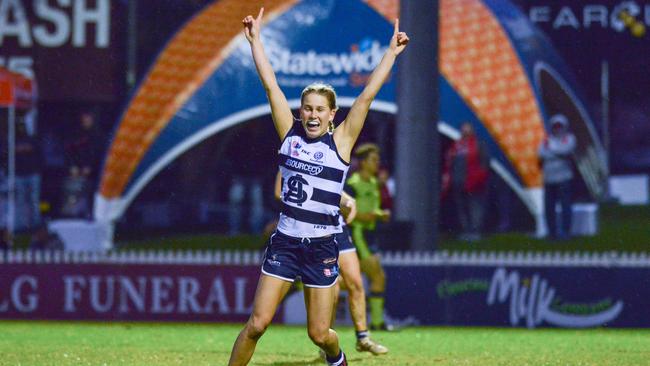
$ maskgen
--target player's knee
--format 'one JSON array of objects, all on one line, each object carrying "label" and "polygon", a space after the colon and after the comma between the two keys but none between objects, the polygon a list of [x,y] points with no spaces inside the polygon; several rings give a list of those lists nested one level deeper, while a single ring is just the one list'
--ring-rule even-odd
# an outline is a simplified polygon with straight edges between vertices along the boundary
[{"label": "player's knee", "polygon": [[269,322],[263,320],[258,318],[251,318],[248,322],[246,326],[246,332],[249,338],[257,340],[263,335],[268,327]]},{"label": "player's knee", "polygon": [[351,278],[347,283],[346,281],[346,286],[349,292],[354,294],[355,293],[361,293],[364,291],[363,287],[363,283],[360,277],[356,277],[358,278]]},{"label": "player's knee", "polygon": [[309,329],[308,332],[309,337],[315,345],[322,348],[326,345],[329,337],[329,329],[321,328],[316,328],[312,329]]}]

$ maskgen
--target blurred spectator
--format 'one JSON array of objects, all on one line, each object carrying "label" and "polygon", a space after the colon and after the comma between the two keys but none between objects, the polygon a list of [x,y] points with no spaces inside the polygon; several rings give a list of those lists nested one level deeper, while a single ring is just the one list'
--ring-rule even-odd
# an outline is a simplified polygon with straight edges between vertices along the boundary
[{"label": "blurred spectator", "polygon": [[471,241],[480,240],[482,228],[486,191],[489,172],[489,158],[484,144],[478,140],[470,123],[466,122],[461,125],[461,138],[450,147],[445,156],[445,167],[442,182],[442,192],[451,191],[455,206],[457,215],[461,230],[460,240]]},{"label": "blurred spectator", "polygon": [[489,187],[488,200],[492,205],[487,205],[490,212],[496,212],[497,220],[495,230],[498,232],[506,232],[512,229],[512,219],[513,203],[516,198],[512,189],[504,180],[503,178],[496,174],[491,174],[488,180]]},{"label": "blurred spectator", "polygon": [[393,199],[395,187],[394,179],[390,175],[390,173],[387,168],[381,167],[378,172],[377,179],[380,187],[381,201],[381,208],[392,211],[394,207],[393,203]]},{"label": "blurred spectator", "polygon": [[90,190],[88,179],[90,172],[88,168],[84,169],[81,169],[77,166],[71,166],[69,169],[69,175],[63,180],[62,195],[63,197],[62,206],[59,213],[63,216],[73,218],[88,218],[90,215],[90,204],[88,191]]},{"label": "blurred spectator", "polygon": [[17,124],[15,147],[15,170],[16,178],[15,182],[16,202],[16,227],[20,229],[24,228],[27,229],[37,226],[40,222],[40,192],[41,178],[40,174],[41,164],[41,152],[37,139],[27,133],[26,126],[22,123]]},{"label": "blurred spectator", "polygon": [[43,165],[50,168],[59,169],[63,168],[66,164],[63,143],[53,128],[40,130],[40,140],[43,157]]},{"label": "blurred spectator", "polygon": [[[563,240],[569,238],[571,223],[571,183],[574,175],[571,158],[576,146],[575,136],[570,132],[568,119],[563,114],[556,114],[550,118],[551,131],[539,147],[539,157],[542,165],[544,185],[545,216],[551,239],[558,239]],[[561,207],[560,224],[558,227],[556,206],[559,202]]]},{"label": "blurred spectator", "polygon": [[[257,146],[253,150],[248,141],[258,141],[267,140],[266,130],[257,127],[249,128],[242,126],[231,132],[231,138],[225,151],[224,159],[226,160],[223,171],[229,172],[231,178],[228,190],[228,213],[229,235],[236,235],[248,229],[249,233],[260,234],[264,229],[265,221],[268,216],[266,212],[265,203],[264,184],[267,180],[267,174],[262,167],[269,165],[268,156],[277,154],[277,146],[273,145],[268,146]],[[275,170],[272,177],[275,177]]]},{"label": "blurred spectator", "polygon": [[43,223],[45,224],[40,225],[32,235],[29,247],[30,250],[64,250],[64,245],[60,238],[55,233],[51,233],[48,229],[47,224]]},{"label": "blurred spectator", "polygon": [[94,183],[104,148],[104,144],[102,136],[96,124],[95,117],[91,112],[81,112],[79,119],[79,128],[72,133],[72,139],[67,142],[66,147],[68,166],[78,166],[80,169],[89,173],[89,179]]},{"label": "blurred spectator", "polygon": [[253,233],[259,233],[263,230],[264,220],[264,201],[261,180],[256,178],[250,178],[237,175],[232,178],[228,195],[229,205],[229,235],[235,235],[240,234],[242,230],[242,220],[247,212],[249,229]]},{"label": "blurred spectator", "polygon": [[[97,186],[98,182],[98,175],[102,158],[105,148],[105,142],[99,127],[96,122],[96,117],[93,113],[85,111],[80,113],[79,118],[79,126],[77,130],[72,133],[72,138],[66,144],[67,163],[68,167],[78,167],[80,174],[72,175],[72,173],[63,185],[68,184],[69,188],[64,187],[64,191],[72,191],[63,201],[62,206],[69,210],[66,216],[77,217],[84,217],[88,216],[92,208],[93,196],[93,188]],[[81,180],[84,180],[83,189],[80,189],[81,184]]]}]

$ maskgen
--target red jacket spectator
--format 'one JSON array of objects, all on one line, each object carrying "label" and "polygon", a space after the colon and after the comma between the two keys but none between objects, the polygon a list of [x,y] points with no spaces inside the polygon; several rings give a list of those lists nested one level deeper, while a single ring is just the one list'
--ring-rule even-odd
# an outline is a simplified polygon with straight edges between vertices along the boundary
[{"label": "red jacket spectator", "polygon": [[489,171],[487,154],[485,149],[476,137],[470,125],[464,124],[462,131],[462,137],[453,144],[446,153],[444,171],[442,181],[442,191],[444,195],[453,186],[462,186],[463,190],[468,193],[473,193],[485,190],[487,183]]}]

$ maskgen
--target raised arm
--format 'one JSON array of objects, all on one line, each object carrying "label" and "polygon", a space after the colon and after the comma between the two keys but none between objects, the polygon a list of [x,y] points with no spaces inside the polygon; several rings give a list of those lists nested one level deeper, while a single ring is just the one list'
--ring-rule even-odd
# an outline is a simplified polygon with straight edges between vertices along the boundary
[{"label": "raised arm", "polygon": [[286,98],[279,86],[276,79],[275,74],[265,53],[260,36],[260,31],[264,8],[261,8],[256,19],[250,15],[244,18],[242,22],[244,26],[244,34],[250,45],[255,65],[259,76],[268,97],[275,127],[280,139],[284,139],[287,133],[293,124],[293,116]]},{"label": "raised arm", "polygon": [[394,30],[389,46],[378,65],[370,76],[364,89],[354,102],[345,120],[341,125],[337,127],[334,133],[334,137],[340,156],[349,161],[351,151],[363,127],[370,106],[376,95],[389,75],[397,57],[404,49],[409,41],[409,37],[403,32],[399,32],[399,20],[395,19]]}]

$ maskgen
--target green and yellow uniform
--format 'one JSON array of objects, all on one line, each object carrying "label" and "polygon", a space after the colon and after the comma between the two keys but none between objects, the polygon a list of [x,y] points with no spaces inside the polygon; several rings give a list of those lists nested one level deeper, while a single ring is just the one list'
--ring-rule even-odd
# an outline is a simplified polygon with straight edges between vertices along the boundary
[{"label": "green and yellow uniform", "polygon": [[[357,171],[349,177],[346,183],[346,192],[355,198],[357,207],[357,215],[367,213],[374,212],[378,214],[382,214],[381,205],[381,196],[379,184],[375,177],[371,177],[365,181]],[[379,251],[377,244],[375,232],[376,226],[376,220],[362,222],[356,219],[350,225],[353,242],[357,249],[357,254],[362,261]],[[371,326],[378,326],[384,323],[383,313],[384,311],[384,292],[370,292],[368,300],[371,314]]]},{"label": "green and yellow uniform", "polygon": [[[355,198],[358,214],[368,213],[372,212],[381,213],[381,195],[378,181],[374,176],[365,181],[358,172],[354,172],[346,182],[346,192]],[[364,222],[355,219],[350,225],[353,241],[357,249],[357,253],[362,260],[372,255],[378,251],[375,238],[376,221]]]}]

